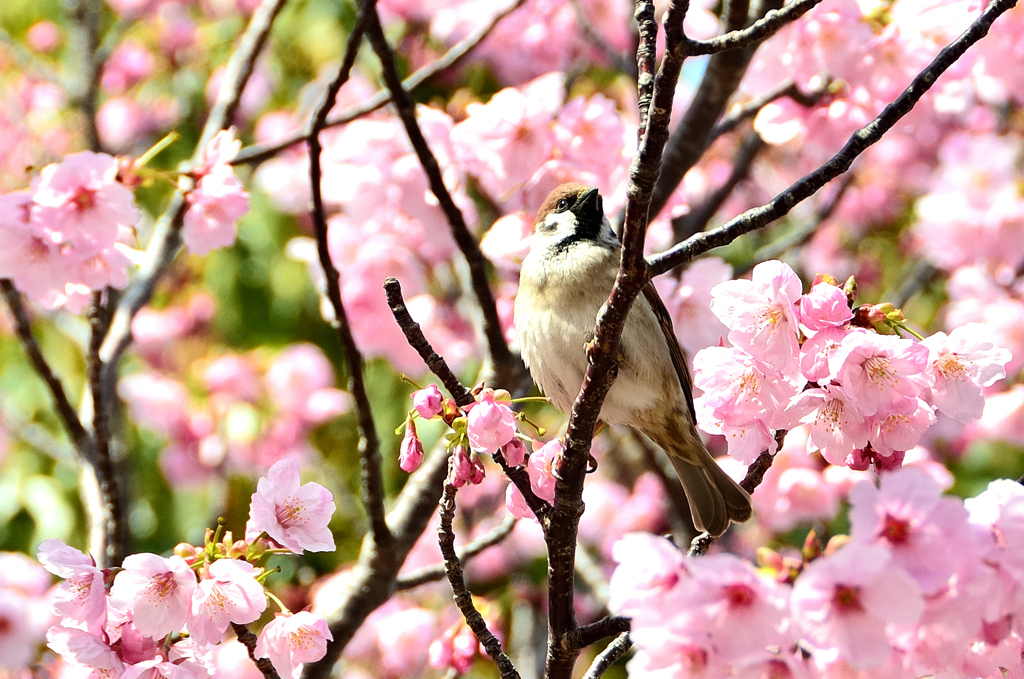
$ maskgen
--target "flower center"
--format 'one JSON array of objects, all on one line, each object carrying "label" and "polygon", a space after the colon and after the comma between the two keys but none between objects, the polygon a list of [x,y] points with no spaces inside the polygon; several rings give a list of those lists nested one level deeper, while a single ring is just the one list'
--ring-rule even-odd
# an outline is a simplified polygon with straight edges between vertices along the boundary
[{"label": "flower center", "polygon": [[741,583],[729,585],[724,588],[729,604],[730,608],[747,607],[751,606],[754,602],[756,598],[755,592],[749,585]]},{"label": "flower center", "polygon": [[901,545],[909,542],[910,536],[910,522],[904,519],[900,519],[887,513],[880,531],[880,536],[893,544]]},{"label": "flower center", "polygon": [[834,590],[833,605],[842,612],[858,612],[863,610],[860,600],[860,588],[855,586],[842,584],[836,584]]}]

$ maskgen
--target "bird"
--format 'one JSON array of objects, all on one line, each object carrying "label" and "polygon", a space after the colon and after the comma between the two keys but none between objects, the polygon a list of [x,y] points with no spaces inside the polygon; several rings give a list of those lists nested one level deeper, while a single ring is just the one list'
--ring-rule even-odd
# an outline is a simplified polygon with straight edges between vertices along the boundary
[{"label": "bird", "polygon": [[[555,187],[538,210],[530,241],[530,249],[522,263],[514,310],[514,322],[520,351],[534,381],[555,406],[568,413],[581,387],[588,364],[586,346],[593,338],[598,315],[615,282],[620,262],[621,244],[605,214],[599,189],[572,182]],[[695,527],[717,538],[725,532],[731,521],[742,522],[751,517],[751,496],[724,472],[707,450],[697,430],[691,378],[686,359],[675,334],[670,315],[652,283],[648,282],[629,311],[616,356],[617,374],[603,404],[599,420],[610,425],[628,425],[642,432],[668,453],[685,492]]]}]

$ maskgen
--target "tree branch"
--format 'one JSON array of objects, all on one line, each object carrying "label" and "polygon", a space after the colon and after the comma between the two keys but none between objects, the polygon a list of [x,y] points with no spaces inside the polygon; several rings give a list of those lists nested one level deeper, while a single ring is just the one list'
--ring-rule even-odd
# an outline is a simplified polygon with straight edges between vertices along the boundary
[{"label": "tree branch", "polygon": [[908,113],[931,87],[939,76],[951,66],[975,43],[985,36],[995,19],[1016,5],[1016,0],[992,0],[966,31],[941,51],[930,64],[915,77],[909,86],[872,121],[854,133],[840,151],[816,170],[797,181],[767,204],[748,210],[721,227],[692,237],[652,259],[649,264],[651,275],[659,275],[713,248],[728,244],[740,236],[760,228],[785,215],[796,205],[812,195],[832,179],[847,171],[857,157],[877,141]]},{"label": "tree branch", "polygon": [[[137,313],[149,302],[164,271],[174,258],[181,243],[180,233],[186,208],[185,193],[179,189],[173,194],[167,207],[154,226],[154,231],[138,274],[124,292],[111,319],[110,328],[99,353],[106,370],[116,370],[118,360],[131,342],[131,323]],[[244,34],[228,62],[216,102],[208,117],[191,161],[185,164],[184,170],[199,161],[209,140],[229,124],[259,55],[265,45],[274,21],[287,0],[262,0],[252,16]]]},{"label": "tree branch", "polygon": [[525,368],[521,360],[510,351],[506,343],[487,273],[487,262],[475,238],[468,228],[461,211],[452,198],[443,180],[440,168],[417,122],[414,103],[404,87],[398,74],[393,52],[384,35],[378,15],[374,9],[367,27],[367,38],[380,60],[383,78],[392,98],[392,102],[405,128],[410,141],[427,176],[431,190],[437,199],[449,222],[453,237],[468,262],[472,287],[483,316],[483,328],[497,384],[510,384],[518,381]]},{"label": "tree branch", "polygon": [[623,616],[609,616],[590,624],[579,626],[566,636],[566,640],[572,647],[582,649],[606,638],[629,632],[631,627],[631,619]]},{"label": "tree branch", "polygon": [[[480,536],[457,551],[457,558],[463,563],[489,548],[502,542],[509,536],[517,523],[517,518],[507,515],[500,524],[486,533]],[[395,591],[403,591],[413,589],[427,583],[439,580],[446,576],[444,562],[425,567],[396,579],[395,586]]]},{"label": "tree branch", "polygon": [[743,30],[735,30],[705,41],[689,40],[684,48],[689,56],[712,54],[746,47],[764,41],[784,26],[794,21],[821,2],[823,0],[795,0],[780,9],[769,10],[765,16]]},{"label": "tree branch", "polygon": [[100,23],[102,18],[103,0],[75,0],[72,6],[71,13],[74,23],[71,39],[71,49],[76,58],[78,72],[75,85],[74,102],[81,110],[85,120],[85,129],[87,144],[92,151],[102,151],[102,146],[99,136],[96,119],[99,84],[104,61],[100,47]]},{"label": "tree branch", "polygon": [[[619,272],[607,302],[599,314],[595,336],[587,348],[589,364],[581,389],[573,405],[560,464],[550,528],[547,533],[548,559],[548,613],[549,633],[546,673],[548,679],[569,679],[579,651],[565,643],[566,636],[576,628],[574,608],[574,565],[579,522],[583,509],[581,498],[587,458],[601,407],[615,376],[614,358],[629,309],[648,279],[643,248],[649,216],[649,209],[665,146],[674,95],[683,60],[679,47],[683,42],[682,25],[687,6],[686,2],[672,2],[665,15],[666,49],[654,83],[643,136],[630,172],[623,232],[623,245]],[[638,50],[638,64],[648,59]],[[638,82],[641,98],[645,85]]]},{"label": "tree branch", "polygon": [[[422,67],[401,82],[407,92],[414,91],[435,75],[459,63],[463,58],[486,38],[500,21],[522,5],[526,0],[518,0],[506,9],[496,14],[492,20],[453,46],[440,58]],[[242,149],[231,164],[256,164],[262,162],[295,145],[304,142],[306,134],[303,130],[274,143],[255,145]],[[342,125],[362,117],[387,105],[391,100],[391,93],[385,89],[378,92],[366,101],[327,119],[324,129]]]},{"label": "tree branch", "polygon": [[809,108],[817,105],[828,91],[831,80],[823,76],[818,84],[809,92],[803,92],[792,79],[786,79],[778,85],[762,95],[754,98],[736,108],[714,125],[709,134],[709,144],[722,135],[732,131],[745,121],[754,117],[767,105],[783,97],[787,97],[802,106]]},{"label": "tree branch", "polygon": [[480,643],[497,666],[502,679],[520,679],[520,675],[512,662],[501,648],[500,642],[488,628],[486,622],[475,606],[465,580],[462,566],[454,546],[454,533],[452,525],[456,509],[455,498],[457,488],[446,482],[440,504],[440,525],[438,529],[438,539],[444,562],[444,570],[452,587],[455,600],[467,623]]},{"label": "tree branch", "polygon": [[585,674],[583,679],[599,679],[621,658],[628,652],[632,645],[628,632],[623,632],[604,649],[595,659]]},{"label": "tree branch", "polygon": [[231,626],[234,631],[239,642],[243,644],[246,648],[250,658],[257,668],[263,675],[264,679],[282,679],[269,658],[255,658],[255,648],[258,640],[257,635],[250,631],[246,625],[231,622]]},{"label": "tree branch", "polygon": [[355,401],[360,439],[359,449],[363,470],[362,487],[364,504],[369,515],[371,535],[379,548],[388,549],[392,539],[386,520],[379,440],[364,380],[362,355],[353,337],[341,295],[339,273],[333,263],[328,244],[328,228],[322,193],[321,145],[319,139],[329,111],[333,106],[340,88],[348,81],[364,32],[374,11],[374,0],[362,0],[354,28],[347,41],[345,53],[337,74],[326,90],[309,124],[306,141],[309,155],[309,173],[312,199],[310,214],[314,227],[320,263],[325,275],[327,296],[333,309],[335,318],[332,324],[347,358],[351,392]]},{"label": "tree branch", "polygon": [[[398,324],[406,336],[408,342],[420,355],[429,369],[442,381],[451,396],[461,408],[475,402],[474,397],[461,383],[440,355],[435,352],[423,334],[419,326],[411,317],[405,304],[399,281],[390,276],[385,282],[384,286],[389,306]],[[547,528],[544,518],[551,507],[533,492],[528,473],[522,466],[513,468],[508,465],[500,451],[492,455],[495,461],[523,495],[527,504],[541,522],[542,528]],[[524,373],[521,381],[528,381],[528,374]],[[521,391],[518,387],[511,391]]]}]

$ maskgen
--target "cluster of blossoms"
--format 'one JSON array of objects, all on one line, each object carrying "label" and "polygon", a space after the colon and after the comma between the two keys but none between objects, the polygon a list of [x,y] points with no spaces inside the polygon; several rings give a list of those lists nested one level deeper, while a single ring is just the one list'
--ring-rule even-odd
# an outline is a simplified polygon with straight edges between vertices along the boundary
[{"label": "cluster of blossoms", "polygon": [[704,394],[696,400],[698,423],[706,431],[727,436],[730,456],[749,464],[763,449],[774,453],[777,447],[772,431],[807,424],[810,443],[832,464],[866,469],[868,464],[897,464],[902,453],[916,446],[923,433],[936,421],[936,410],[964,424],[981,416],[984,403],[983,389],[1003,377],[1011,354],[990,342],[982,325],[972,324],[917,341],[900,337],[897,332],[907,329],[901,313],[890,305],[861,306],[854,312],[850,306],[856,287],[851,278],[844,290],[831,277],[818,277],[808,294],[801,294],[800,280],[788,265],[773,260],[755,266],[750,280],[727,281],[712,288],[711,310],[728,329],[729,346],[707,347],[694,356],[695,384]]},{"label": "cluster of blossoms", "polygon": [[[414,417],[428,419],[441,418],[453,431],[446,437],[450,457],[448,482],[457,488],[470,484],[480,484],[486,476],[480,456],[500,454],[505,464],[510,468],[526,465],[534,494],[551,503],[554,499],[557,466],[562,447],[558,438],[546,443],[533,441],[533,453],[529,452],[527,445],[528,438],[517,431],[517,420],[529,422],[524,416],[511,410],[512,400],[507,391],[481,388],[475,390],[476,401],[462,410],[450,399],[445,399],[436,385],[432,384],[413,393],[414,406],[404,424],[404,436],[400,449],[400,467],[407,472],[413,472],[422,462],[424,451],[416,430]],[[510,482],[506,490],[506,506],[516,518],[535,518],[521,492]]]},{"label": "cluster of blossoms", "polygon": [[850,536],[835,536],[824,551],[811,535],[800,557],[759,549],[760,567],[728,553],[688,559],[663,538],[637,533],[626,536],[613,550],[618,565],[611,579],[611,610],[632,617],[631,637],[639,650],[629,665],[631,677],[718,676],[833,677],[861,671],[865,677],[909,678],[929,675],[996,678],[1023,672],[1024,629],[1020,626],[1024,571],[1021,567],[1024,527],[1024,486],[1008,480],[993,482],[983,494],[966,501],[944,495],[931,476],[910,467],[882,474],[878,485],[868,479],[855,485],[850,494]]},{"label": "cluster of blossoms", "polygon": [[213,675],[212,649],[222,641],[229,625],[254,623],[264,614],[269,597],[283,609],[261,629],[254,651],[256,658],[269,658],[281,675],[298,679],[304,662],[320,660],[331,637],[326,621],[309,611],[289,612],[263,585],[271,571],[260,565],[270,554],[334,550],[335,546],[328,524],[336,507],[328,490],[316,483],[300,484],[298,464],[287,458],[274,464],[253,495],[244,540],[233,540],[230,532],[208,531],[205,546],[178,545],[170,558],[144,552],[127,556],[119,569],[98,569],[91,557],[53,538],[42,543],[37,558],[48,571],[64,579],[53,596],[53,611],[61,620],[46,632],[48,646],[73,668],[94,676],[125,679],[160,676],[169,679],[204,679]]},{"label": "cluster of blossoms", "polygon": [[227,470],[248,474],[267,468],[285,456],[306,460],[315,456],[308,443],[309,433],[316,427],[351,409],[351,395],[334,387],[334,371],[327,357],[316,345],[301,343],[285,348],[268,361],[255,354],[227,354],[195,364],[196,392],[204,398],[191,400],[189,386],[167,374],[175,356],[164,347],[189,329],[193,315],[187,310],[173,308],[166,311],[140,313],[132,329],[142,340],[143,351],[158,370],[149,370],[124,377],[119,384],[119,393],[126,402],[135,421],[169,439],[159,461],[166,477],[175,486],[205,481],[212,475]]},{"label": "cluster of blossoms", "polygon": [[[0,233],[6,245],[0,256],[0,277],[8,278],[33,301],[46,308],[63,307],[77,313],[85,307],[91,292],[109,287],[122,288],[128,283],[128,265],[140,262],[142,253],[132,248],[139,215],[130,186],[141,181],[135,173],[143,169],[130,160],[88,151],[69,154],[61,162],[45,166],[30,188],[0,195]],[[248,195],[228,164],[240,148],[231,131],[222,131],[206,146],[200,166],[192,173],[197,185],[186,194],[189,207],[184,216],[183,239],[189,249],[200,254],[235,242],[235,221],[248,210]]]}]

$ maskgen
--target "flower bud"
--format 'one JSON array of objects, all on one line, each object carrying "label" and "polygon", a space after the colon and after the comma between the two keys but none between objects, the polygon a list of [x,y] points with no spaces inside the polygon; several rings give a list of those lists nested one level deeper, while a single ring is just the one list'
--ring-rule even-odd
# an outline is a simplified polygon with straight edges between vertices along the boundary
[{"label": "flower bud", "polygon": [[854,276],[852,274],[842,286],[843,291],[847,296],[851,306],[855,303],[858,291],[858,287]]},{"label": "flower bud", "polygon": [[822,545],[815,530],[811,528],[806,537],[802,549],[802,555],[804,564],[809,563],[820,556],[822,552]]},{"label": "flower bud", "polygon": [[400,447],[399,465],[402,470],[410,473],[416,470],[422,462],[424,455],[424,449],[422,443],[418,437],[414,422],[410,419],[406,424],[405,434]]},{"label": "flower bud", "polygon": [[249,547],[248,543],[243,540],[237,540],[231,544],[227,551],[227,556],[234,559],[245,558],[248,556]]},{"label": "flower bud", "polygon": [[412,396],[414,407],[418,414],[425,419],[431,419],[443,412],[444,399],[436,384],[431,384],[427,387],[416,391]]}]

